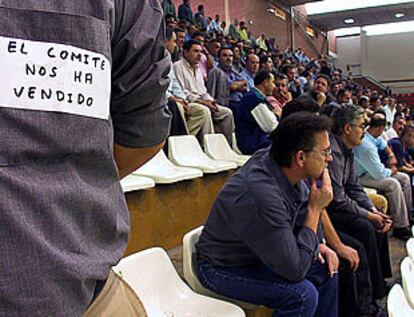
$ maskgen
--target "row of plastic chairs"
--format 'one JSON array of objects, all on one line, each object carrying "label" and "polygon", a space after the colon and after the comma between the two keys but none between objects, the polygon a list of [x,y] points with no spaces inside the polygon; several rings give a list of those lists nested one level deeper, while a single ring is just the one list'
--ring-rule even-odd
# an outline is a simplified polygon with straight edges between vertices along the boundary
[{"label": "row of plastic chairs", "polygon": [[[387,303],[388,313],[390,317],[406,317],[410,316],[414,317],[414,238],[412,238],[407,241],[406,246],[408,256],[404,258],[400,265],[400,268],[402,280],[402,286],[398,284],[394,285],[390,292],[388,296]],[[412,230],[414,237],[414,226]]]},{"label": "row of plastic chairs", "polygon": [[195,137],[191,135],[169,137],[168,141],[169,151],[169,160],[162,150],[155,157],[121,181],[121,185],[124,192],[145,189],[153,187],[157,184],[169,184],[185,180],[201,177],[205,173],[216,173],[236,168],[243,165],[251,156],[237,154],[230,146],[225,138],[223,134],[208,134],[204,136],[204,143],[205,151],[204,153],[199,143]]},{"label": "row of plastic chairs", "polygon": [[[190,316],[209,317],[217,316],[228,317],[241,317],[246,315],[240,307],[247,309],[255,309],[259,307],[255,305],[222,296],[207,289],[201,284],[197,276],[195,252],[195,246],[201,234],[203,227],[201,226],[188,232],[183,239],[183,270],[185,283],[178,275],[166,252],[161,248],[151,248],[131,255],[123,259],[112,269],[118,274],[131,286],[141,299],[150,317]],[[408,256],[401,262],[401,271],[403,288],[397,284],[391,290],[387,300],[388,313],[390,317],[403,317],[414,316],[414,237],[406,243]]]}]

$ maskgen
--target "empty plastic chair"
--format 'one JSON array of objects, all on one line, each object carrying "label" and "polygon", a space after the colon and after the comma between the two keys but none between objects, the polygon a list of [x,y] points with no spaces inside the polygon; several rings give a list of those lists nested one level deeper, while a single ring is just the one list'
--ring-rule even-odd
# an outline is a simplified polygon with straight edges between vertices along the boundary
[{"label": "empty plastic chair", "polygon": [[200,282],[197,275],[195,255],[195,245],[198,241],[202,231],[204,227],[200,226],[192,230],[186,234],[183,238],[183,268],[184,278],[193,290],[198,293],[221,299],[237,304],[237,305],[246,309],[255,309],[261,307],[250,303],[239,301],[235,299],[229,298],[216,293],[204,287]]},{"label": "empty plastic chair", "polygon": [[402,279],[402,283],[405,295],[407,300],[410,305],[410,306],[414,308],[414,263],[411,259],[410,257],[405,257],[401,263],[400,268]]},{"label": "empty plastic chair", "polygon": [[155,183],[151,178],[138,176],[134,175],[131,174],[122,179],[120,182],[124,193],[134,191],[155,187]]},{"label": "empty plastic chair", "polygon": [[113,268],[132,288],[138,295],[145,306],[159,307],[166,316],[192,317],[196,316],[205,317],[243,317],[245,315],[242,309],[233,304],[204,296],[194,293],[180,278],[174,268],[166,252],[161,248],[151,248],[146,250],[133,254],[121,260],[119,264]]},{"label": "empty plastic chair", "polygon": [[410,257],[413,262],[414,260],[414,238],[410,238],[406,243],[406,248],[408,256]]},{"label": "empty plastic chair", "polygon": [[145,176],[153,179],[156,184],[167,184],[190,179],[201,177],[204,173],[199,169],[184,167],[176,166],[170,161],[168,159],[162,150],[145,164],[134,172],[131,174],[141,176]]},{"label": "empty plastic chair", "polygon": [[233,131],[232,136],[232,148],[234,152],[240,155],[243,155],[239,148],[238,149],[236,135]]},{"label": "empty plastic chair", "polygon": [[214,159],[219,160],[231,161],[235,162],[240,166],[244,165],[251,156],[245,155],[240,155],[233,151],[227,141],[223,134],[204,134],[204,148],[207,155]]},{"label": "empty plastic chair", "polygon": [[414,309],[411,308],[406,299],[402,288],[399,284],[395,284],[389,293],[387,300],[387,306],[389,317],[410,317],[414,316]]},{"label": "empty plastic chair", "polygon": [[205,173],[214,173],[237,168],[237,164],[233,162],[210,159],[202,150],[195,136],[191,135],[187,135],[183,136],[173,136],[168,138],[169,146],[169,157],[172,162],[180,166],[191,167],[201,169]]}]

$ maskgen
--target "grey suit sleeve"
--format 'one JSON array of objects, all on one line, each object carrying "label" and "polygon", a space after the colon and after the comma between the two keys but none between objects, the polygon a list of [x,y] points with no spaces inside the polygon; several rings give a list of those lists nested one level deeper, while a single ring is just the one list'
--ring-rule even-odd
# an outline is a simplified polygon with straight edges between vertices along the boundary
[{"label": "grey suit sleeve", "polygon": [[111,115],[114,127],[114,141],[121,145],[129,147],[146,147],[158,144],[165,140],[168,134],[170,121],[170,114],[166,106],[165,92],[169,83],[168,74],[170,66],[170,59],[163,47],[164,33],[163,16],[159,1],[155,0],[143,1],[135,1],[117,0],[115,11],[115,27],[112,40],[112,57],[113,61],[112,82]]},{"label": "grey suit sleeve", "polygon": [[368,210],[366,202],[360,206],[355,198],[360,198],[362,202],[362,196],[367,194],[364,193],[362,188],[357,181],[357,177],[355,174],[353,166],[352,165],[351,174],[353,174],[347,184],[343,185],[343,170],[340,163],[339,159],[334,155],[334,159],[330,163],[328,167],[332,183],[334,195],[333,199],[328,208],[328,211],[333,212],[337,212],[354,213],[359,215],[365,218],[368,216]]}]

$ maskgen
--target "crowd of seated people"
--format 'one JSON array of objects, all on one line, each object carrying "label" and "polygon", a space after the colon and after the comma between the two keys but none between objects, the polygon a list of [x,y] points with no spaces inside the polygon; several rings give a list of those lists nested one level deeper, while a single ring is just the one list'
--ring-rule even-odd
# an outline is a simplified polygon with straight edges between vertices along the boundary
[{"label": "crowd of seated people", "polygon": [[[398,239],[407,240],[410,236],[409,224],[412,220],[414,161],[414,126],[409,108],[397,102],[389,92],[375,91],[354,82],[325,58],[310,58],[303,49],[279,48],[276,41],[262,33],[256,38],[250,33],[246,22],[236,20],[228,26],[217,14],[214,18],[205,16],[203,4],[193,13],[188,0],[184,0],[177,10],[171,0],[163,0],[167,30],[166,46],[172,57],[171,82],[169,92],[169,107],[179,117],[171,129],[171,134],[189,133],[198,136],[201,143],[203,134],[221,132],[232,143],[231,133],[235,132],[238,147],[242,153],[254,156],[227,183],[217,198],[197,246],[198,272],[203,285],[221,295],[274,308],[279,316],[292,316],[299,310],[303,316],[380,316],[383,311],[377,302],[388,294],[389,286],[385,279],[391,276],[388,235],[392,233]],[[376,189],[378,194],[367,194],[362,186]]]}]

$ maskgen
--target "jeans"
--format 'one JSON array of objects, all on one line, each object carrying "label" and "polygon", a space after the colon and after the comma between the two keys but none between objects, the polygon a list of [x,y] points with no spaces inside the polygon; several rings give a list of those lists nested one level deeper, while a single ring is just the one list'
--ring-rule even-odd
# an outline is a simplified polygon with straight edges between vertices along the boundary
[{"label": "jeans", "polygon": [[318,262],[313,263],[305,279],[299,282],[291,282],[277,275],[269,268],[261,264],[241,267],[219,267],[203,260],[199,260],[197,265],[198,269],[198,277],[203,286],[221,295],[254,304],[263,305],[270,308],[275,309],[273,316],[284,317],[290,316],[291,317],[310,317],[314,316],[327,317],[334,317],[338,316],[338,279],[336,274],[332,278],[328,276],[326,265],[323,265]]}]

